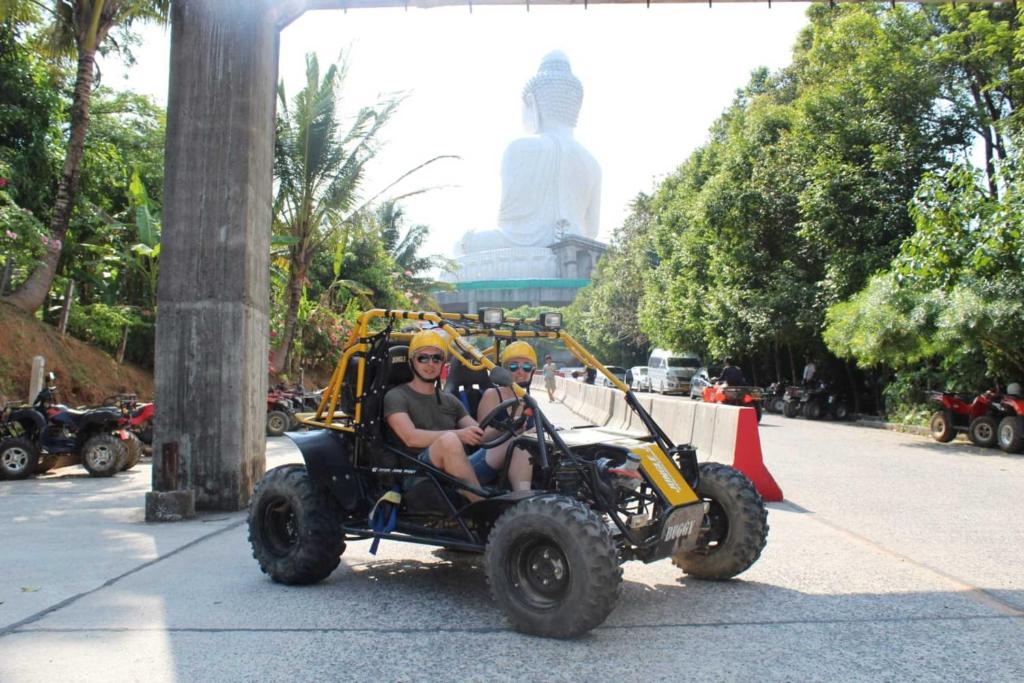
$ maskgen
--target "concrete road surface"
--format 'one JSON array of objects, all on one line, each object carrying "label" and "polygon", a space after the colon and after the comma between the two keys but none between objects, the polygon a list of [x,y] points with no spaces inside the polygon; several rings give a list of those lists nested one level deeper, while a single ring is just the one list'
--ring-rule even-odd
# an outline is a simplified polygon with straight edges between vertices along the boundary
[{"label": "concrete road surface", "polygon": [[[515,634],[491,599],[477,557],[384,541],[376,558],[364,542],[350,544],[337,571],[322,584],[306,587],[277,586],[260,573],[247,544],[244,513],[210,515],[186,523],[147,525],[141,507],[150,476],[148,464],[113,479],[90,479],[77,467],[31,481],[0,483],[0,681],[252,681],[643,680],[834,681],[838,680],[1017,681],[1024,679],[1024,457],[852,426],[766,416],[760,431],[767,462],[788,500],[769,506],[769,544],[759,561],[737,580],[718,584],[689,580],[668,562],[625,565],[622,600],[603,626],[575,641],[548,640]],[[270,467],[298,458],[285,439],[269,440]],[[564,425],[580,421],[556,404],[551,411]]]}]

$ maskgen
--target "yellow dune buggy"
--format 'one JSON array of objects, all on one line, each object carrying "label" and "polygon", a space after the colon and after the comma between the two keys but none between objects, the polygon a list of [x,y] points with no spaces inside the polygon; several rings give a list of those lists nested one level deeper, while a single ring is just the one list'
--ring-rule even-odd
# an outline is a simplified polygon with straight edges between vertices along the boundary
[{"label": "yellow dune buggy", "polygon": [[[698,462],[693,447],[673,444],[626,386],[561,328],[561,314],[547,313],[534,320],[506,319],[501,309],[486,309],[477,314],[372,310],[361,315],[345,346],[316,412],[298,416],[311,431],[290,434],[306,462],[271,469],[258,484],[249,511],[249,536],[255,559],[272,580],[288,584],[310,584],[326,578],[338,565],[347,541],[388,539],[483,553],[491,592],[514,628],[526,633],[554,637],[574,637],[600,625],[617,603],[625,560],[652,562],[668,558],[693,578],[720,580],[736,576],[756,562],[767,540],[767,512],[761,497],[745,475],[726,465]],[[480,422],[502,431],[487,446],[523,447],[533,463],[533,491],[476,489],[387,443],[381,409],[385,392],[411,378],[407,344],[417,326],[436,326],[450,339],[449,390],[479,392],[489,384],[512,387],[516,397],[502,402]],[[584,365],[604,374],[640,419],[647,433],[619,433],[595,427],[560,430],[550,423],[530,393],[513,384],[509,372],[494,363],[505,343],[535,339],[560,340]],[[485,499],[469,504],[460,492],[467,489]],[[511,419],[517,402],[524,405],[523,418]],[[524,430],[524,416],[532,416],[532,426]]]}]

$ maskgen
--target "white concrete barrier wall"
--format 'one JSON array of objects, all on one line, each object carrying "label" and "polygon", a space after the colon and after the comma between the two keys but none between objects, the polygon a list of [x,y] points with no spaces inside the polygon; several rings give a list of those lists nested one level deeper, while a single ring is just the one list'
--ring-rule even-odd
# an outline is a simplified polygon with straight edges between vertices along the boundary
[{"label": "white concrete barrier wall", "polygon": [[[684,400],[674,400],[661,397],[638,397],[639,401],[674,443],[681,444],[688,443],[696,447],[700,461],[711,460],[728,464],[733,464],[741,410],[755,410],[750,408]],[[627,405],[623,395],[616,390],[569,381],[567,386],[565,405],[592,424],[606,426],[617,431],[645,431],[642,421]]]},{"label": "white concrete barrier wall", "polygon": [[633,412],[626,402],[624,393],[617,390],[613,390],[612,409],[611,416],[606,426],[613,429],[623,431],[628,429],[630,416]]},{"label": "white concrete barrier wall", "polygon": [[581,412],[583,405],[583,390],[584,384],[569,379],[566,383],[566,391],[564,399],[564,403],[570,410],[581,416]]},{"label": "white concrete barrier wall", "polygon": [[610,418],[612,401],[611,389],[588,384],[583,384],[583,403],[579,414],[591,424],[598,426],[604,426]]},{"label": "white concrete barrier wall", "polygon": [[651,411],[652,416],[673,442],[681,444],[691,442],[693,438],[694,424],[697,405],[694,401],[674,400],[661,397],[655,397]]}]

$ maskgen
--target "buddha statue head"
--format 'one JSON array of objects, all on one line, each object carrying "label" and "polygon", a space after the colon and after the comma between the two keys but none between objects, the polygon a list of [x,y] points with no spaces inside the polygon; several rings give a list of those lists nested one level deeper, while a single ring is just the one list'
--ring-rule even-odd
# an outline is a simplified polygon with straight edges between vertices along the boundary
[{"label": "buddha statue head", "polygon": [[529,80],[523,91],[523,112],[524,124],[530,134],[555,127],[575,128],[583,98],[583,86],[572,72],[568,59],[564,53],[556,50],[546,55],[543,59],[536,75]]}]

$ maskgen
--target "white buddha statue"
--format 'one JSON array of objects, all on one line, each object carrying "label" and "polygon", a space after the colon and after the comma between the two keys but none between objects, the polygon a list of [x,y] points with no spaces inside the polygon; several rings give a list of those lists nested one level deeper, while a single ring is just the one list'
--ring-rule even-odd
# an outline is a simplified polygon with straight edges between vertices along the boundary
[{"label": "white buddha statue", "polygon": [[569,235],[580,235],[594,239],[599,229],[601,171],[596,159],[572,137],[583,99],[583,87],[572,72],[567,57],[559,50],[545,56],[536,75],[527,83],[523,91],[523,120],[530,135],[513,141],[504,152],[501,171],[502,195],[496,229],[471,231],[456,246],[457,262],[461,269],[456,275],[456,280],[535,278],[556,278],[553,254],[546,248]]}]

